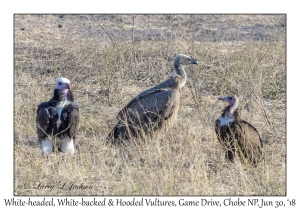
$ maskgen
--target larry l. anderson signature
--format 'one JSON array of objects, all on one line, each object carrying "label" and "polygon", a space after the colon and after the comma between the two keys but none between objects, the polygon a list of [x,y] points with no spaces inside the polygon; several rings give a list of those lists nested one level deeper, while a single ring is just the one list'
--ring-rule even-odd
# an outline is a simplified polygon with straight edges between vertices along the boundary
[{"label": "larry l. anderson signature", "polygon": [[31,188],[41,190],[47,190],[52,191],[55,187],[56,189],[69,190],[82,190],[91,189],[94,187],[91,185],[86,185],[83,183],[68,182],[56,181],[53,183],[52,184],[48,183],[47,184],[40,182],[37,181],[31,184],[33,185],[28,184],[30,183],[26,183],[22,186],[25,188]]}]

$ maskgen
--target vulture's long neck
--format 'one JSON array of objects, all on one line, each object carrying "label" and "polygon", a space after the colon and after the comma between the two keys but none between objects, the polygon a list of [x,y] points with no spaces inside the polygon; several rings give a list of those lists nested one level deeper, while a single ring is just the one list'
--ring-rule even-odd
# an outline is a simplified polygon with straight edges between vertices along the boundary
[{"label": "vulture's long neck", "polygon": [[182,88],[185,84],[187,80],[186,71],[185,73],[184,66],[177,62],[174,62],[174,68],[177,75],[181,76],[182,80],[181,85],[180,83],[180,88]]},{"label": "vulture's long neck", "polygon": [[239,110],[237,108],[233,110],[233,113],[231,109],[232,107],[229,106],[225,108],[222,114],[222,118],[223,117],[229,118],[240,119],[239,112]]},{"label": "vulture's long neck", "polygon": [[238,105],[238,101],[236,100],[234,104],[229,108],[229,111],[232,115],[235,111],[236,109],[237,111]]},{"label": "vulture's long neck", "polygon": [[222,118],[226,119],[230,120],[228,119],[235,120],[239,120],[241,119],[239,113],[239,111],[237,107],[235,108],[234,108],[231,106],[227,106],[224,110],[222,114]]}]

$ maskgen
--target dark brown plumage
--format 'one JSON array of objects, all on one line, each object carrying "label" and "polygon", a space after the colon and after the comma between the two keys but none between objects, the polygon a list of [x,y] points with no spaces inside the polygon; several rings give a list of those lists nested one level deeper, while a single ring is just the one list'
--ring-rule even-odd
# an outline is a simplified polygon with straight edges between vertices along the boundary
[{"label": "dark brown plumage", "polygon": [[174,68],[175,70],[171,76],[165,81],[143,92],[134,98],[118,113],[117,118],[119,121],[108,136],[108,140],[112,140],[112,144],[117,144],[124,143],[123,140],[128,140],[132,138],[136,138],[140,136],[158,134],[167,132],[167,130],[173,126],[176,121],[180,100],[180,88],[182,88],[186,82],[186,74],[184,68],[185,65],[192,64],[198,64],[198,61],[188,56],[180,54],[174,59]]},{"label": "dark brown plumage", "polygon": [[47,102],[44,102],[39,105],[37,110],[36,123],[38,138],[38,140],[41,145],[41,151],[42,155],[46,154],[48,155],[52,153],[54,149],[54,145],[58,147],[58,151],[68,152],[69,150],[73,155],[74,151],[74,147],[79,125],[80,118],[79,115],[79,109],[76,103],[74,102],[73,95],[70,89],[70,83],[68,79],[64,78],[58,78],[56,81],[56,88],[54,91],[53,97]]},{"label": "dark brown plumage", "polygon": [[219,141],[225,150],[225,157],[233,162],[236,157],[236,153],[240,158],[241,162],[245,163],[245,160],[249,160],[251,164],[256,165],[261,160],[262,154],[262,142],[258,132],[254,126],[240,118],[237,108],[238,108],[238,99],[236,95],[219,98],[219,100],[223,100],[229,103],[229,106],[223,111],[222,115],[215,123],[215,131],[217,135]]}]

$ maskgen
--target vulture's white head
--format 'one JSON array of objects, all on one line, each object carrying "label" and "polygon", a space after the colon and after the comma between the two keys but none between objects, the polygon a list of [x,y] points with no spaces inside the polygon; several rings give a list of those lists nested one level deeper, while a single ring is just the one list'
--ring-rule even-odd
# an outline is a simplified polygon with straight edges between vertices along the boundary
[{"label": "vulture's white head", "polygon": [[56,81],[56,89],[60,90],[69,89],[70,89],[70,80],[66,78],[57,78]]},{"label": "vulture's white head", "polygon": [[63,91],[65,97],[67,97],[68,90],[70,89],[70,80],[66,78],[57,78],[56,81],[56,89],[61,90],[59,91]]},{"label": "vulture's white head", "polygon": [[195,59],[189,56],[183,54],[179,54],[175,57],[174,61],[174,65],[176,70],[176,66],[181,65],[196,64],[198,64],[198,61]]}]

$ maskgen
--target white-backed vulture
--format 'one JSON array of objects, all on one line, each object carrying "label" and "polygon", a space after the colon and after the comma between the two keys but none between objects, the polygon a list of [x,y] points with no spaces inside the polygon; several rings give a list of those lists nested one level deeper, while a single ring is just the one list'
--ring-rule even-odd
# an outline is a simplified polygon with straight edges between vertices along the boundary
[{"label": "white-backed vulture", "polygon": [[66,78],[58,78],[56,81],[56,87],[54,91],[53,97],[47,102],[43,102],[38,106],[36,119],[36,123],[38,138],[41,147],[41,151],[42,155],[50,155],[54,150],[54,146],[58,146],[58,151],[66,152],[70,151],[74,155],[74,149],[75,141],[78,131],[80,117],[79,116],[79,108],[75,102],[74,103],[73,95],[70,89],[70,81]]},{"label": "white-backed vulture", "polygon": [[249,160],[252,165],[256,165],[261,160],[262,154],[262,141],[258,132],[254,126],[247,122],[241,119],[237,110],[239,101],[236,95],[220,97],[218,100],[222,100],[228,102],[230,106],[227,106],[223,112],[221,117],[215,121],[215,131],[217,135],[218,139],[221,144],[225,149],[225,157],[233,162],[237,153],[240,158],[242,163],[245,163],[245,160]]},{"label": "white-backed vulture", "polygon": [[125,140],[127,140],[141,136],[150,134],[150,135],[167,132],[168,129],[172,127],[176,120],[180,101],[180,89],[185,85],[187,78],[184,68],[185,65],[194,64],[198,64],[197,60],[186,55],[178,54],[174,60],[174,69],[175,69],[169,78],[163,82],[141,93],[135,97],[126,105],[122,109],[117,116],[118,122],[108,135],[108,139],[111,139],[113,144],[121,143]]}]

